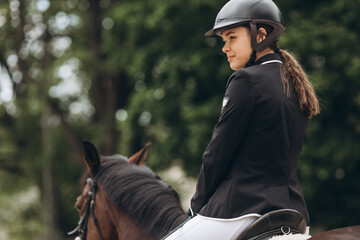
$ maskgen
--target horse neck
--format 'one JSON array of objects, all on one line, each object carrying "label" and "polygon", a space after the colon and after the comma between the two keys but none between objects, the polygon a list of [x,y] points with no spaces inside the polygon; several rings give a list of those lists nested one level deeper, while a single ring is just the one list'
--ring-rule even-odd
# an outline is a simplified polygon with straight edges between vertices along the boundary
[{"label": "horse neck", "polygon": [[112,225],[115,226],[118,237],[119,240],[131,239],[138,240],[157,240],[163,237],[178,226],[184,221],[186,220],[187,216],[181,208],[179,203],[178,209],[172,209],[169,211],[161,213],[161,218],[154,219],[146,225],[152,230],[147,231],[143,228],[141,228],[137,222],[129,215],[124,211],[115,206],[108,198],[105,192],[102,191],[101,195],[104,200],[107,204],[108,208],[107,212],[108,212],[112,222]]},{"label": "horse neck", "polygon": [[152,239],[160,239],[166,235],[177,227],[184,222],[187,218],[187,216],[180,206],[179,207],[179,208],[175,210],[173,209],[167,211],[169,212],[164,212],[159,214],[161,217],[156,220],[154,219],[153,225],[152,229],[155,230],[153,233],[155,237]]},{"label": "horse neck", "polygon": [[115,226],[118,235],[119,240],[133,239],[146,240],[151,240],[149,236],[139,227],[137,223],[132,220],[125,212],[117,209],[118,210],[113,212],[114,219],[116,219]]},{"label": "horse neck", "polygon": [[[132,239],[136,239],[151,240],[142,229],[123,211],[119,210],[108,198],[105,193],[106,192],[101,191],[98,195],[104,205],[106,205],[106,211],[109,218],[110,223],[109,225],[113,226],[115,229],[117,237],[116,239],[121,240]],[[115,239],[114,237],[110,239]]]}]

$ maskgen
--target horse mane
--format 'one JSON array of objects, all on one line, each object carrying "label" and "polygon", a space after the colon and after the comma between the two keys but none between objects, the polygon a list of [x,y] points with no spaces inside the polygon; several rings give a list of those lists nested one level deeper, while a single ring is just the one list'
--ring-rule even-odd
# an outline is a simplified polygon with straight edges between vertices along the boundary
[{"label": "horse mane", "polygon": [[126,212],[152,239],[160,239],[180,224],[187,218],[180,206],[180,202],[178,194],[168,185],[161,181],[159,177],[148,168],[144,166],[141,167],[129,162],[126,157],[119,155],[111,156],[101,157],[102,165],[95,177],[95,180],[100,183],[103,189],[111,201],[120,209]]}]

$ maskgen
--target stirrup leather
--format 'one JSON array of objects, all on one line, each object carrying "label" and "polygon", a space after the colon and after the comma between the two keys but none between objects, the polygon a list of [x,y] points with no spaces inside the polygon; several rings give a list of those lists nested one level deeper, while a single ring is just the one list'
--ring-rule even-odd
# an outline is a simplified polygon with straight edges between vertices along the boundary
[{"label": "stirrup leather", "polygon": [[277,210],[266,213],[251,224],[238,236],[237,240],[267,240],[272,237],[278,235],[286,235],[291,233],[296,234],[304,234],[306,231],[306,227],[307,225],[304,216],[299,212],[295,210],[289,209],[280,209],[282,210]]}]

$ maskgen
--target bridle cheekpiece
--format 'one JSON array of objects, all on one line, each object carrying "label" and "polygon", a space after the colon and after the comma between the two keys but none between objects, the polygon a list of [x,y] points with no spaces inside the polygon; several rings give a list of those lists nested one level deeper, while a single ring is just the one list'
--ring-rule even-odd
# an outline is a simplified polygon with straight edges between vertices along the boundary
[{"label": "bridle cheekpiece", "polygon": [[89,177],[88,179],[87,177],[87,184],[90,186],[90,190],[88,192],[86,201],[83,214],[82,214],[78,223],[78,226],[73,230],[69,232],[68,231],[68,235],[72,235],[76,233],[77,231],[78,235],[75,239],[76,240],[84,240],[86,239],[88,220],[88,219],[91,213],[92,214],[92,218],[95,226],[99,235],[102,240],[105,240],[101,232],[95,213],[95,197],[97,186],[97,185],[96,181]]}]

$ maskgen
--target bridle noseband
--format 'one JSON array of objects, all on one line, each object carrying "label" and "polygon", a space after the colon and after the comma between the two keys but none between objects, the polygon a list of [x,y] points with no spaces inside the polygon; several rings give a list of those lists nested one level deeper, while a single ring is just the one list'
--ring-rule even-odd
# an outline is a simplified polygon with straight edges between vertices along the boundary
[{"label": "bridle noseband", "polygon": [[87,199],[85,205],[84,211],[79,220],[78,225],[75,229],[68,233],[68,235],[72,235],[77,232],[78,232],[78,236],[74,239],[77,240],[84,240],[86,239],[88,220],[88,219],[91,213],[92,215],[93,221],[99,235],[102,240],[105,240],[101,232],[95,213],[95,197],[97,186],[97,185],[96,181],[91,178],[87,178],[87,184],[89,184],[90,188],[88,192]]}]

